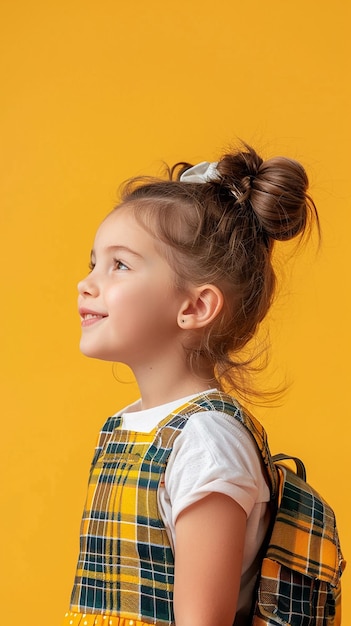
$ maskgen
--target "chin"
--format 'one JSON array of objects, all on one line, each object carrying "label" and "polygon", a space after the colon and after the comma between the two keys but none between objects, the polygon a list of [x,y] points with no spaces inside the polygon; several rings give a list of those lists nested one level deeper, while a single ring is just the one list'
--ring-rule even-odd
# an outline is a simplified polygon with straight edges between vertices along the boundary
[{"label": "chin", "polygon": [[111,354],[108,350],[103,350],[95,348],[92,346],[85,345],[85,341],[80,341],[80,350],[83,355],[89,358],[97,359],[99,360],[112,362],[116,361],[115,355]]},{"label": "chin", "polygon": [[83,355],[92,358],[103,358],[99,355],[101,355],[101,349],[100,351],[90,345],[87,345],[84,341],[82,339],[79,345],[80,350]]}]

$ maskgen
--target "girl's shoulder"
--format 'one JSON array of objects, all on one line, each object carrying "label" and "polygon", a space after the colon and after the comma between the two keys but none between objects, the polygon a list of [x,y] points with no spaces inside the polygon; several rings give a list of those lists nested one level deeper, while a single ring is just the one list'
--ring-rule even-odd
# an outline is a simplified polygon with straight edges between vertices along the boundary
[{"label": "girl's shoulder", "polygon": [[260,480],[262,475],[262,459],[258,448],[251,434],[244,424],[234,416],[222,411],[212,410],[198,411],[191,415],[182,431],[174,442],[173,451],[173,461],[180,465],[190,465],[194,468],[201,465],[210,465],[227,474],[240,473],[246,473],[255,479]]},{"label": "girl's shoulder", "polygon": [[233,397],[221,391],[213,390],[192,399],[189,404],[180,411],[179,415],[184,417],[183,432],[175,446],[176,450],[188,445],[190,452],[192,448],[194,453],[201,443],[202,452],[216,457],[213,461],[218,463],[218,458],[222,458],[229,464],[234,463],[238,460],[248,459],[254,474],[262,474],[262,463],[265,467],[264,474],[268,474],[270,480],[273,473],[272,466],[272,460],[266,432],[262,424]]},{"label": "girl's shoulder", "polygon": [[265,503],[271,498],[258,448],[244,425],[226,413],[209,410],[193,414],[188,420],[186,425],[176,439],[167,466],[165,480],[166,489],[173,508],[173,516],[176,517],[186,507],[209,493],[216,492],[222,493],[234,499],[250,515],[256,503]]}]

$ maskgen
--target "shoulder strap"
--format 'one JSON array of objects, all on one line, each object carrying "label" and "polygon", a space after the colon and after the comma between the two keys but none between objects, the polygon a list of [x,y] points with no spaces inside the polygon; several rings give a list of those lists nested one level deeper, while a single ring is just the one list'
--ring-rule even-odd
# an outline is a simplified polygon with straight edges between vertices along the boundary
[{"label": "shoulder strap", "polygon": [[296,475],[300,478],[305,482],[306,482],[307,478],[305,466],[303,462],[300,458],[283,453],[279,453],[274,455],[273,455],[272,459],[275,464],[280,462],[283,461],[287,461],[291,460],[294,461],[296,468]]}]

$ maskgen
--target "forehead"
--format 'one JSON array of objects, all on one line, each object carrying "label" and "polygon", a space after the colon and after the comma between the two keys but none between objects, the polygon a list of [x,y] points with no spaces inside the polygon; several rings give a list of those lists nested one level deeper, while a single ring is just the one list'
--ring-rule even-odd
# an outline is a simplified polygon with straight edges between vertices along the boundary
[{"label": "forehead", "polygon": [[122,206],[115,209],[107,215],[98,228],[96,234],[95,240],[98,241],[107,239],[110,240],[120,239],[132,236],[137,236],[143,238],[148,235],[140,226],[134,217],[133,212]]},{"label": "forehead", "polygon": [[114,247],[128,247],[143,256],[164,256],[161,251],[156,238],[147,230],[142,225],[135,217],[132,208],[128,206],[121,205],[108,214],[99,227],[96,234],[94,244],[94,252],[98,250]]}]

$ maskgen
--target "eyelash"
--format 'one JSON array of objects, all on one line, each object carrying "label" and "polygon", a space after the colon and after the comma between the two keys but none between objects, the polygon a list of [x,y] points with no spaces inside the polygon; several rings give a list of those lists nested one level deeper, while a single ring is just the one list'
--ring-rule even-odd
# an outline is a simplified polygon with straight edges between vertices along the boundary
[{"label": "eyelash", "polygon": [[[117,269],[122,269],[119,267],[120,265],[124,266],[124,268],[128,270],[129,269],[127,265],[120,260],[116,258],[113,258],[114,269],[119,270]],[[90,272],[92,272],[93,271],[95,267],[95,263],[91,262],[90,262],[88,266]]]},{"label": "eyelash", "polygon": [[124,268],[128,270],[129,269],[127,265],[122,261],[120,259],[115,258],[114,257],[113,262],[116,270],[121,269],[119,266],[123,266]]}]

